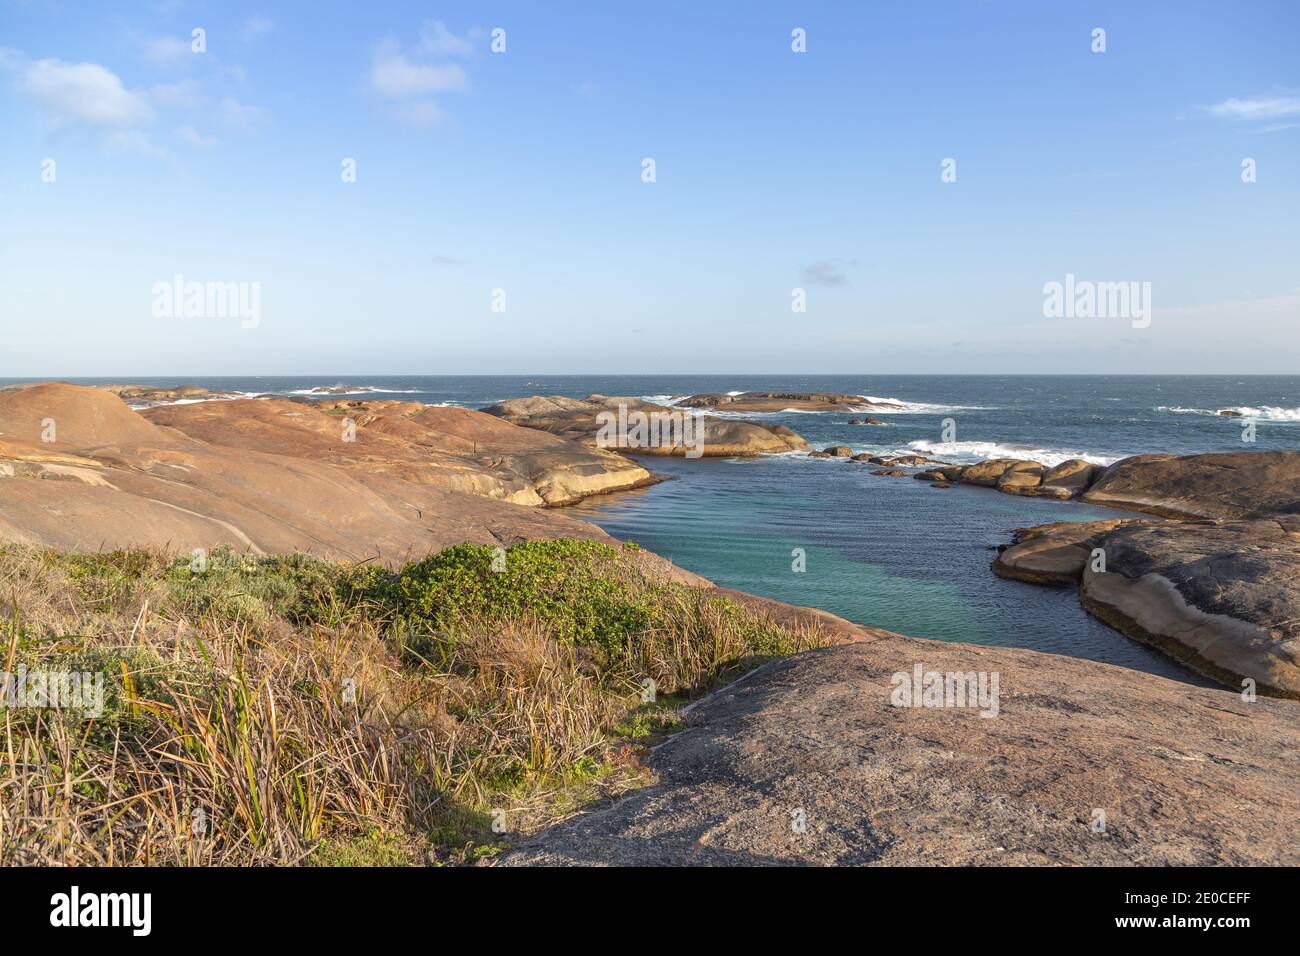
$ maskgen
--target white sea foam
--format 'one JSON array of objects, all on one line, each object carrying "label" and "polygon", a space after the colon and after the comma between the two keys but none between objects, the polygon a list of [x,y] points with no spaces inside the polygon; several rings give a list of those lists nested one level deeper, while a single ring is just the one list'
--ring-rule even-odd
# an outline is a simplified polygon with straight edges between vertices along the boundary
[{"label": "white sea foam", "polygon": [[138,401],[132,402],[127,402],[128,407],[138,411],[154,407],[195,404],[211,401],[225,401],[245,399],[256,399],[272,397],[271,393],[251,392],[218,393],[210,397],[200,398],[185,398],[159,402]]},{"label": "white sea foam", "polygon": [[368,393],[406,394],[419,393],[421,389],[389,389],[370,386],[348,386],[333,386],[349,389],[342,392],[329,391],[325,390],[332,387],[320,386],[304,389],[291,389],[287,394],[316,396],[369,394]]},{"label": "white sea foam", "polygon": [[1290,422],[1300,422],[1300,408],[1288,408],[1273,406],[1238,406],[1221,409],[1206,409],[1175,406],[1159,406],[1155,410],[1159,412],[1233,418],[1242,417],[1265,421]]},{"label": "white sea foam", "polygon": [[1032,460],[1052,467],[1070,459],[1082,459],[1099,465],[1109,465],[1125,456],[1105,456],[1086,452],[1064,451],[1021,445],[971,441],[961,442],[938,442],[926,440],[918,440],[907,443],[911,452],[934,456],[957,463],[970,463],[997,458],[1016,458]]}]

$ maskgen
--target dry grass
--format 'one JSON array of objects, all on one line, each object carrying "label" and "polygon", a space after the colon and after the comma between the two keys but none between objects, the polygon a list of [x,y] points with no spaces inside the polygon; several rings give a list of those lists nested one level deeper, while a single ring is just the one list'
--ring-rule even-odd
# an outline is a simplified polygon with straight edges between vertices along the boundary
[{"label": "dry grass", "polygon": [[[638,577],[630,564],[606,569],[655,613],[614,647],[573,641],[545,614],[455,614],[428,631],[384,595],[388,576],[370,569],[225,556],[200,575],[156,552],[130,552],[83,557],[9,546],[0,550],[0,647],[6,670],[91,671],[106,675],[103,714],[38,707],[0,707],[0,864],[64,865],[383,863],[468,861],[572,811],[588,799],[645,783],[635,735],[672,724],[675,698],[704,692],[760,659],[825,643],[817,631],[778,628],[728,603]],[[645,705],[641,695],[648,677],[666,697]]]}]

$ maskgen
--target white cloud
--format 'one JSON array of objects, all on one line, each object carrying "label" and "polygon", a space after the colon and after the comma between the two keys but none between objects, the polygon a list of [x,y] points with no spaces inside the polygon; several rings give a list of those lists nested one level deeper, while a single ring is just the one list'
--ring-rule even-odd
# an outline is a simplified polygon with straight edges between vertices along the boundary
[{"label": "white cloud", "polygon": [[214,146],[217,142],[214,137],[204,136],[190,126],[182,126],[175,130],[176,135],[180,140],[188,145],[198,148],[208,148]]},{"label": "white cloud", "polygon": [[243,31],[245,39],[251,39],[260,36],[267,35],[273,31],[275,26],[274,22],[268,18],[260,16],[252,16],[245,20],[243,27]]},{"label": "white cloud", "polygon": [[1210,113],[1222,118],[1245,120],[1265,120],[1276,119],[1300,114],[1300,97],[1288,96],[1271,96],[1273,97],[1231,98],[1207,108]]},{"label": "white cloud", "polygon": [[195,83],[189,79],[181,82],[172,84],[159,84],[152,87],[148,90],[148,95],[152,104],[160,108],[192,108],[202,103],[204,98]]},{"label": "white cloud", "polygon": [[247,126],[260,121],[266,113],[262,108],[242,103],[233,97],[227,96],[220,101],[219,108],[219,114],[222,120],[230,124]]},{"label": "white cloud", "polygon": [[155,145],[146,133],[137,129],[115,130],[107,134],[103,142],[104,149],[111,152],[135,153],[157,159],[171,159],[172,155],[169,151]]},{"label": "white cloud", "polygon": [[451,57],[468,58],[474,54],[475,46],[468,37],[458,37],[448,29],[442,21],[425,21],[421,26],[421,49],[435,57]]},{"label": "white cloud", "polygon": [[148,38],[144,43],[144,53],[147,59],[156,64],[166,66],[173,66],[188,62],[188,58],[193,55],[191,39],[169,36]]},{"label": "white cloud", "polygon": [[377,52],[372,63],[370,74],[370,86],[378,93],[391,99],[401,99],[449,91],[463,91],[466,86],[466,77],[461,67],[455,64],[439,65],[413,63],[398,51],[386,47]]},{"label": "white cloud", "polygon": [[20,86],[36,100],[38,104],[63,122],[79,122],[102,127],[127,127],[146,122],[152,117],[152,110],[144,94],[126,89],[117,75],[102,66],[90,63],[71,64],[55,59],[42,59],[23,68]]}]

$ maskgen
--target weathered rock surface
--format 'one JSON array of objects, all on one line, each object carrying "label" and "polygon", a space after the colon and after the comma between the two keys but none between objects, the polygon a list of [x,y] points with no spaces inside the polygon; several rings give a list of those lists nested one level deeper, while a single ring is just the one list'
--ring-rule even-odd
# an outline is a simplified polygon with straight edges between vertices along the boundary
[{"label": "weathered rock surface", "polygon": [[[671,737],[649,757],[659,781],[535,836],[499,858],[499,865],[946,865],[1300,864],[1300,703],[1262,698],[1246,704],[1238,693],[1196,687],[1120,667],[1022,650],[924,641],[890,635],[875,641],[813,651],[774,662],[689,709],[689,728]],[[916,663],[935,671],[999,673],[999,714],[986,720],[973,708],[911,709],[890,706],[891,677],[898,671],[910,676]],[[1104,815],[1104,830],[1093,832],[1099,809]]]},{"label": "weathered rock surface", "polygon": [[1020,531],[992,564],[998,576],[1039,584],[1062,586],[1080,584],[1082,605],[1095,616],[1129,636],[1165,652],[1203,674],[1238,689],[1247,677],[1263,692],[1300,698],[1300,515],[1282,515],[1272,518],[1238,521],[1168,521],[1132,518],[1075,523],[1063,522]]},{"label": "weathered rock surface", "polygon": [[1031,471],[1040,474],[1044,466],[1036,462],[1024,459],[998,458],[985,460],[964,468],[961,477],[963,482],[991,487],[995,487],[1006,474],[1022,471]]},{"label": "weathered rock surface", "polygon": [[[592,495],[644,486],[656,480],[652,473],[627,457],[512,425],[500,419],[470,409],[391,401],[357,401],[302,404],[278,398],[163,406],[143,411],[144,418],[210,443],[332,463],[425,485],[497,498],[525,505],[562,506]],[[350,440],[345,440],[345,423],[351,422]]]},{"label": "weathered rock surface", "polygon": [[[367,445],[360,427],[357,446],[372,453],[344,447],[334,456],[329,443],[340,441],[339,423],[317,410],[288,402],[220,402],[155,408],[147,419],[104,390],[53,383],[0,391],[0,540],[69,549],[94,550],[145,545],[183,552],[225,544],[256,553],[301,551],[339,560],[377,559],[390,564],[464,541],[508,544],[522,539],[567,536],[608,540],[596,527],[549,511],[434,485],[415,460],[389,457],[392,448],[377,436]],[[520,431],[522,445],[546,437]],[[478,416],[493,427],[512,428],[487,416]],[[574,445],[575,461],[593,452]],[[513,445],[501,451],[503,461],[516,452]],[[621,466],[634,464],[610,455]]]},{"label": "weathered rock surface", "polygon": [[939,468],[930,469],[913,474],[913,479],[935,482],[943,482],[948,483],[961,480],[965,470],[964,466],[946,465]]},{"label": "weathered rock surface", "polygon": [[905,409],[906,404],[890,401],[871,401],[863,396],[831,393],[750,391],[737,394],[701,394],[688,397],[677,402],[677,406],[689,408],[708,408],[740,413],[777,412],[786,410],[840,412],[887,412]]},{"label": "weathered rock surface", "polygon": [[1036,493],[1041,496],[1064,498],[1071,498],[1080,496],[1105,469],[1082,459],[1074,458],[1045,470]]},{"label": "weathered rock surface", "polygon": [[[524,427],[542,431],[595,447],[601,427],[599,416],[603,413],[618,413],[621,405],[629,414],[637,412],[658,417],[660,422],[670,426],[674,418],[691,413],[679,407],[664,406],[634,398],[593,395],[583,399],[539,396],[503,401],[483,409],[485,413]],[[807,450],[807,442],[787,426],[706,416],[702,417],[703,433],[700,448],[703,457],[739,457]],[[690,449],[670,427],[661,426],[659,442],[621,446],[631,454],[684,456]]]},{"label": "weathered rock surface", "polygon": [[1039,488],[1044,470],[1042,466],[1008,469],[996,480],[995,487],[1000,491],[1010,494],[1028,495],[1035,494]]},{"label": "weathered rock surface", "polygon": [[853,457],[854,453],[851,446],[843,445],[833,445],[822,449],[824,454],[833,457],[842,457],[849,458]]},{"label": "weathered rock surface", "polygon": [[1189,456],[1143,455],[1124,459],[1111,466],[1082,494],[1083,501],[1174,517],[1197,518],[1251,518],[1271,515],[1300,513],[1300,452],[1252,452],[1216,453]]},{"label": "weathered rock surface", "polygon": [[1107,534],[1124,523],[1143,519],[1114,519],[1088,522],[1059,522],[1020,530],[1016,534],[1011,545],[1001,550],[993,564],[993,571],[1001,577],[1042,585],[1067,586],[1080,584],[1085,565]]},{"label": "weathered rock surface", "polygon": [[1200,672],[1238,688],[1247,677],[1263,690],[1300,699],[1300,515],[1284,515],[1269,519],[1225,522],[1129,522],[1105,534],[1100,544],[1105,553],[1106,569],[1102,574],[1086,563],[1082,573],[1081,601],[1087,610],[1131,637],[1156,646]]}]

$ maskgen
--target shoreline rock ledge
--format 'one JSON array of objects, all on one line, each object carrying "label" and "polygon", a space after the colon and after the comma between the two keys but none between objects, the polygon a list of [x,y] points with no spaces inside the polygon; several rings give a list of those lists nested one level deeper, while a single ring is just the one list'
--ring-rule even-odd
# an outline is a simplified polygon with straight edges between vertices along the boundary
[{"label": "shoreline rock ledge", "polygon": [[1085,610],[1128,636],[1159,649],[1206,676],[1239,690],[1248,679],[1263,693],[1300,699],[1300,452],[1251,452],[1185,456],[1138,456],[1115,463],[1082,496],[1082,501],[1146,512],[1173,520],[1134,518],[1078,523],[1063,522],[1021,530],[995,560],[992,569],[1000,576],[1036,584],[1078,587]]},{"label": "shoreline rock ledge", "polygon": [[[1300,862],[1300,788],[1296,787],[1300,732],[1300,702],[1262,698],[1245,704],[1239,695],[1110,665],[1010,648],[946,643],[886,635],[877,640],[817,650],[774,661],[687,709],[687,727],[653,750],[647,760],[658,781],[528,838],[497,859],[497,865],[1294,865]],[[895,708],[890,700],[892,674],[910,675],[916,663],[939,673],[998,672],[1000,712],[987,720],[975,708]]]}]

